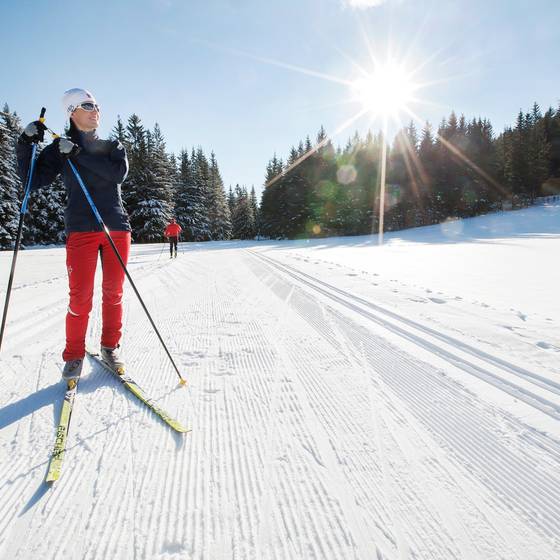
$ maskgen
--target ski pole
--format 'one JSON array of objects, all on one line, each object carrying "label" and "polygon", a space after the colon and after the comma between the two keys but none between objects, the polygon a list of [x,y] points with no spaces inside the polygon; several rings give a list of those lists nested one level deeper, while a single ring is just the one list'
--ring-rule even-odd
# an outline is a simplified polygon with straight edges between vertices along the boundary
[{"label": "ski pole", "polygon": [[76,178],[93,212],[98,223],[104,232],[110,244],[112,249],[127,277],[138,299],[150,322],[154,330],[165,350],[180,380],[180,385],[185,385],[186,381],[182,376],[174,360],[158,330],[144,302],[117,249],[110,235],[109,231],[102,218],[88,190],[75,166],[69,158],[68,163]]},{"label": "ski pole", "polygon": [[[37,143],[33,143],[32,148],[24,195],[20,211],[19,221],[11,267],[7,288],[0,332],[0,349],[1,349],[5,328],[10,298],[15,271],[16,263],[21,240],[25,215],[27,211],[28,198],[30,194],[36,158]],[[40,114],[39,121],[44,124],[46,108],[42,107]]]}]

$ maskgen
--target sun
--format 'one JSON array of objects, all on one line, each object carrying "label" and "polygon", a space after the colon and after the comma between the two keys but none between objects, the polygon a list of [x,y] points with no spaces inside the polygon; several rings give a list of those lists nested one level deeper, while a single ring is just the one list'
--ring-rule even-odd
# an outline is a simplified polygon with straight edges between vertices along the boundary
[{"label": "sun", "polygon": [[412,77],[403,67],[393,63],[388,63],[383,65],[376,65],[374,71],[352,82],[351,87],[353,99],[361,104],[364,110],[368,112],[373,116],[388,117],[392,116],[396,118],[401,111],[406,110],[408,106],[414,99],[414,93],[418,86],[413,82]]}]

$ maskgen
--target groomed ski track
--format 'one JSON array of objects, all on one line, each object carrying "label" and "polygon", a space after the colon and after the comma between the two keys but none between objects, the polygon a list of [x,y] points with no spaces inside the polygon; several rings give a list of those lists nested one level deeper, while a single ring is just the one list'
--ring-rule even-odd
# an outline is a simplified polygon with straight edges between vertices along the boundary
[{"label": "groomed ski track", "polygon": [[[176,376],[129,287],[125,302],[125,354],[130,375],[173,416],[193,429],[188,435],[175,434],[92,361],[86,363],[75,404],[62,477],[51,489],[43,484],[64,388],[59,380],[67,292],[63,248],[22,253],[0,363],[0,558],[144,559],[319,559],[539,559],[560,557],[560,442],[552,435],[560,417],[560,385],[551,376],[486,351],[462,339],[385,307],[382,302],[346,287],[264,243],[185,244],[175,261],[157,245],[133,247],[130,271],[190,386],[177,389]],[[99,340],[100,303],[97,297],[91,317],[90,341]],[[30,282],[23,283],[26,267],[41,267],[41,258],[50,264]]]}]

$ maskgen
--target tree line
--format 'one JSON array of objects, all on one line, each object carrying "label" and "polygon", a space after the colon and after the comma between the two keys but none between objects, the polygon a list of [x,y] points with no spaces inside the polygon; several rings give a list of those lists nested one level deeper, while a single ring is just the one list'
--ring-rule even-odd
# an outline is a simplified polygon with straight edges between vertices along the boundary
[{"label": "tree line", "polygon": [[[166,225],[173,216],[182,225],[185,239],[199,241],[229,239],[243,212],[245,190],[241,189],[228,199],[215,154],[211,152],[209,156],[199,147],[181,151],[178,156],[167,151],[164,136],[157,122],[151,130],[145,127],[138,115],[133,114],[124,123],[119,116],[110,136],[120,141],[126,148],[129,161],[129,173],[122,187],[123,202],[130,218],[134,242],[160,242]],[[15,239],[24,187],[18,176],[15,146],[22,129],[19,117],[6,104],[0,115],[0,248],[12,248]],[[64,242],[64,210],[66,203],[66,192],[59,177],[52,186],[37,189],[32,194],[29,201],[30,218],[26,219],[23,237],[23,245],[40,244],[56,244]],[[252,236],[255,231],[253,222]]]},{"label": "tree line", "polygon": [[[391,146],[387,146],[387,164],[384,230],[388,231],[439,223],[450,218],[469,217],[503,208],[530,204],[536,197],[560,192],[560,109],[548,109],[543,115],[536,102],[528,113],[520,112],[514,125],[495,137],[490,120],[478,118],[468,119],[453,112],[439,124],[437,131],[427,122],[420,133],[412,122],[397,133]],[[363,139],[357,132],[344,147],[335,148],[321,127],[314,142],[307,138],[291,148],[286,162],[274,155],[267,166],[260,211],[260,233],[266,237],[277,238],[367,234],[378,230],[381,161],[383,134],[368,132]]]},{"label": "tree line", "polygon": [[[199,147],[181,151],[178,155],[168,152],[162,131],[157,124],[151,129],[144,126],[139,116],[134,114],[124,121],[119,117],[110,135],[125,144],[131,169],[122,189],[123,201],[129,214],[134,242],[160,242],[166,224],[173,215],[183,227],[186,239],[198,241],[231,239],[288,238],[366,234],[378,230],[381,160],[384,139],[382,133],[353,134],[344,147],[335,147],[321,127],[313,143],[308,137],[291,148],[285,161],[274,155],[266,166],[263,195],[259,206],[254,188],[237,185],[226,192],[215,153],[208,155]],[[515,124],[496,136],[489,120],[478,118],[468,119],[453,112],[441,122],[436,130],[427,122],[420,133],[412,122],[400,130],[387,150],[386,192],[384,229],[388,231],[438,223],[450,218],[473,216],[509,206],[528,205],[538,196],[560,192],[560,109],[549,108],[543,115],[536,102],[529,112],[520,111]],[[16,170],[15,144],[21,131],[20,118],[5,105],[0,114],[0,248],[12,248],[16,233],[23,188]],[[66,193],[58,178],[52,186],[36,190],[29,201],[31,219],[26,219],[23,244],[63,243],[64,239],[64,212]]]}]

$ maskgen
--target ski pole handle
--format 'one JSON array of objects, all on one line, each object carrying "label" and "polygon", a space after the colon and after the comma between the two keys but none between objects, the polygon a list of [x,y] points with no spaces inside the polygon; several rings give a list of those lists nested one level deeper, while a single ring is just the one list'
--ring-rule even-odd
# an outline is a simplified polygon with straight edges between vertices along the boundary
[{"label": "ski pole handle", "polygon": [[[46,109],[44,106],[41,111],[39,121],[44,124],[46,119],[45,118]],[[49,128],[47,126],[46,129],[51,135],[53,139],[56,139],[61,137]]]}]

